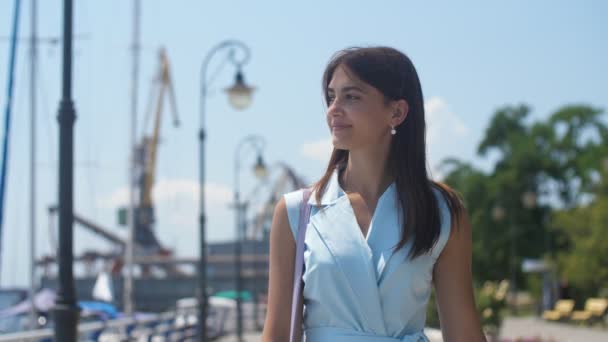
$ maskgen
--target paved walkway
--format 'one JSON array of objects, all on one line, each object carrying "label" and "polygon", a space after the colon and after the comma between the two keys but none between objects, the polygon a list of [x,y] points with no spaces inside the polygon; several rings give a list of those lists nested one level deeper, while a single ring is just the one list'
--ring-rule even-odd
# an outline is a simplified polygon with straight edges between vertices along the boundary
[{"label": "paved walkway", "polygon": [[571,324],[563,323],[551,323],[535,317],[528,317],[524,318],[507,318],[503,323],[500,335],[502,339],[511,339],[521,337],[531,338],[532,337],[541,337],[543,341],[562,342],[577,342],[581,341],[588,342],[604,342],[608,341],[608,330],[595,327],[579,327]]},{"label": "paved walkway", "polygon": [[[243,335],[243,338],[244,342],[260,342],[262,338],[262,336],[261,332],[259,333],[247,333]],[[222,342],[238,342],[238,340],[235,335],[231,335],[224,337],[217,340],[215,341]]]},{"label": "paved walkway", "polygon": [[[608,341],[608,330],[603,330],[599,328],[579,327],[570,324],[560,323],[550,323],[538,318],[532,317],[524,318],[507,318],[503,323],[500,336],[500,341],[509,341],[515,338],[527,338],[538,337],[543,338],[543,341],[560,342],[604,342]],[[257,342],[261,341],[261,332],[259,333],[246,333],[244,336],[244,342]],[[218,342],[238,342],[235,335],[229,335],[218,340]],[[433,339],[433,341],[442,341],[439,339]]]},{"label": "paved walkway", "polygon": [[[425,331],[431,342],[442,342],[441,335],[441,331],[434,329]],[[262,336],[261,332],[259,333],[248,333],[243,336],[244,342],[257,342],[261,341]],[[230,335],[215,341],[222,342],[239,342],[235,335]]]}]

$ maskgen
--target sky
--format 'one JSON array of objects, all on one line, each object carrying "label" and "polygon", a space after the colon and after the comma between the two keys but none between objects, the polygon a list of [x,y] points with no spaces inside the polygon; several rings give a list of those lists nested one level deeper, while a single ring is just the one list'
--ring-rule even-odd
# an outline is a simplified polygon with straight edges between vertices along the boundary
[{"label": "sky", "polygon": [[[605,109],[608,105],[608,2],[602,1],[437,1],[299,1],[172,1],[142,0],[140,73],[138,97],[138,117],[140,131],[153,77],[156,73],[158,48],[165,47],[169,56],[181,127],[170,126],[169,111],[165,111],[154,196],[157,213],[157,233],[163,243],[182,256],[198,256],[198,149],[200,70],[203,57],[221,41],[237,38],[248,46],[252,56],[243,69],[246,82],[257,87],[251,107],[241,112],[231,108],[222,90],[232,84],[235,71],[223,52],[214,55],[208,70],[217,75],[210,84],[206,107],[207,152],[206,183],[209,241],[225,241],[234,237],[234,211],[229,207],[234,191],[234,157],[237,144],[252,133],[265,137],[264,159],[270,164],[280,161],[288,164],[311,183],[324,171],[331,147],[321,89],[321,76],[328,59],[338,50],[352,46],[388,45],[403,51],[412,59],[419,73],[425,98],[429,162],[433,174],[440,178],[439,161],[453,156],[487,168],[491,161],[478,158],[475,151],[493,112],[502,106],[525,103],[533,108],[532,121],[544,118],[565,104],[586,104]],[[75,126],[74,211],[124,236],[127,232],[117,224],[116,210],[127,203],[128,158],[130,119],[131,56],[130,49],[133,26],[133,2],[122,0],[79,0],[74,4],[74,99],[77,115]],[[1,286],[26,285],[29,280],[29,151],[30,147],[29,66],[27,40],[21,41],[18,50],[2,240],[0,279]],[[36,217],[37,224],[36,255],[52,254],[56,223],[48,218],[47,207],[57,203],[58,133],[57,113],[61,87],[61,45],[39,44],[36,180],[37,184]],[[1,1],[0,12],[0,103],[5,107],[9,46],[14,1]],[[61,37],[62,2],[58,0],[39,1],[39,36]],[[89,248],[108,249],[107,243],[75,226],[75,255]],[[245,148],[242,152],[241,192],[246,193],[257,183],[245,166],[255,163],[255,151]],[[24,39],[30,35],[30,1],[23,1],[20,34]]]}]

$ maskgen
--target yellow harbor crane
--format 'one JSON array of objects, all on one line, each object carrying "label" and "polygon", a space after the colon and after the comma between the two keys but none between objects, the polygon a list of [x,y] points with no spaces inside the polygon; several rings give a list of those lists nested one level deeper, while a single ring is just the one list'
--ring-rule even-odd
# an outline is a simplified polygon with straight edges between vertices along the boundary
[{"label": "yellow harbor crane", "polygon": [[[135,190],[138,195],[135,204],[135,213],[134,217],[135,231],[134,251],[138,259],[149,257],[155,260],[159,257],[163,258],[172,256],[172,251],[162,246],[156,236],[154,229],[155,220],[152,193],[155,181],[155,177],[164,103],[164,98],[168,95],[175,126],[179,125],[177,110],[169,63],[166,51],[163,47],[159,52],[159,67],[151,89],[151,94],[144,124],[144,132],[141,139],[135,148],[135,163],[134,178]],[[122,256],[127,243],[124,239],[110,230],[78,214],[74,214],[75,222],[100,237],[110,242],[116,247],[116,251],[112,253],[113,258],[103,257],[113,259],[112,273],[120,273],[123,265]],[[119,224],[127,225],[127,209],[122,207],[119,211]],[[175,266],[157,265],[168,274],[180,273]],[[151,134],[145,134],[147,124],[152,112],[154,116],[154,124]],[[46,257],[38,263],[45,265],[54,261],[54,257]],[[56,214],[57,206],[49,206],[49,212],[51,216]],[[145,266],[143,274],[148,274],[149,267]],[[88,255],[97,255],[95,251],[87,251]]]},{"label": "yellow harbor crane", "polygon": [[[164,98],[168,95],[175,126],[179,126],[179,121],[169,62],[165,48],[159,51],[159,69],[152,90],[152,96],[149,104],[156,103],[154,113],[154,123],[151,135],[144,133],[140,143],[136,148],[136,164],[137,190],[140,196],[135,209],[135,242],[144,248],[141,254],[147,255],[160,254],[167,254],[169,251],[162,247],[154,232],[154,225],[155,219],[152,193],[155,181],[155,177],[158,154],[158,149],[164,103]],[[145,129],[151,111],[147,111],[146,119],[144,125]]]}]

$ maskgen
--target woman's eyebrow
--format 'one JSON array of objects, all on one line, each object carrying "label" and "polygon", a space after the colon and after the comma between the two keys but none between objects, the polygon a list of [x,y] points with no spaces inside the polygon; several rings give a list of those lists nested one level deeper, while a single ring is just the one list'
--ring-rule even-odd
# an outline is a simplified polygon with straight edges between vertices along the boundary
[{"label": "woman's eyebrow", "polygon": [[[348,86],[343,86],[345,87],[341,88],[341,92],[345,92],[353,90],[365,93],[365,92],[361,87],[354,85],[350,85]],[[330,93],[334,93],[335,91],[333,88],[329,87],[328,86],[327,92]]]}]

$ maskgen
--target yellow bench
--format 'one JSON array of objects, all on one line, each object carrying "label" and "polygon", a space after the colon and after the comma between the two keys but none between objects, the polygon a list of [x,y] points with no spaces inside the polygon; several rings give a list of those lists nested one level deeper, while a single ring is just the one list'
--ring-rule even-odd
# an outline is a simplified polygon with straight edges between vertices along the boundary
[{"label": "yellow bench", "polygon": [[545,310],[542,316],[545,320],[556,321],[562,320],[570,317],[570,315],[574,308],[574,300],[566,299],[564,300],[559,300],[556,302],[554,310]]},{"label": "yellow bench", "polygon": [[603,317],[608,307],[608,299],[600,298],[590,298],[586,300],[584,310],[578,311],[573,311],[571,316],[571,320],[578,322],[591,323],[597,320],[602,320]]}]

